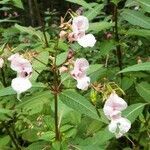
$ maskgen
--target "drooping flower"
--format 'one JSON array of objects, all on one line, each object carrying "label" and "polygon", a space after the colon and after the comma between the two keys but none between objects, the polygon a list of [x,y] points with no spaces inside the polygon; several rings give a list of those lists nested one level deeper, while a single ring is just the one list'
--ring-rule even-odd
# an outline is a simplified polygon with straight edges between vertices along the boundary
[{"label": "drooping flower", "polygon": [[8,59],[11,63],[11,69],[17,72],[17,73],[26,72],[29,76],[32,72],[32,67],[30,63],[27,59],[25,59],[20,55],[18,54],[20,53],[18,53],[11,55]]},{"label": "drooping flower", "polygon": [[104,105],[104,109],[103,107],[104,114],[108,117],[107,118],[111,120],[111,119],[117,115],[121,115],[121,111],[127,108],[127,103],[120,97],[114,92],[112,92],[108,99],[106,101]]},{"label": "drooping flower", "polygon": [[32,66],[28,60],[24,58],[22,58],[24,57],[18,54],[20,53],[17,53],[12,55],[7,59],[11,62],[11,69],[17,72],[17,77],[13,79],[11,85],[13,89],[17,92],[17,96],[20,101],[19,96],[19,95],[24,92],[31,88],[32,85],[29,79],[30,76],[32,72]]},{"label": "drooping flower", "polygon": [[131,122],[127,119],[122,117],[121,114],[123,110],[127,108],[127,103],[113,91],[110,95],[108,99],[106,101],[104,105],[103,112],[104,110],[104,113],[109,120],[111,120],[111,121],[108,127],[110,132],[114,133],[116,137],[116,138],[120,138],[122,136],[127,132],[128,132],[131,127]]},{"label": "drooping flower", "polygon": [[120,117],[116,119],[112,119],[111,122],[108,127],[110,132],[114,133],[117,139],[118,138],[119,138],[129,131],[129,130],[131,127],[131,123],[128,119],[121,117]]},{"label": "drooping flower", "polygon": [[0,58],[0,68],[2,68],[4,64],[4,62],[3,58]]},{"label": "drooping flower", "polygon": [[89,23],[88,18],[87,18],[84,16],[78,16],[73,18],[72,27],[73,32],[68,35],[69,42],[70,41],[76,41],[83,47],[93,47],[95,45],[96,41],[95,37],[93,36],[95,35],[89,34],[86,35],[86,31],[87,31],[89,27]]},{"label": "drooping flower", "polygon": [[71,73],[71,74],[73,77],[73,78],[77,80],[77,88],[83,90],[87,90],[89,85],[90,85],[90,79],[91,78],[87,77],[86,72],[89,67],[89,65],[88,61],[84,58],[79,58],[81,59],[77,59],[74,64],[74,68]]}]

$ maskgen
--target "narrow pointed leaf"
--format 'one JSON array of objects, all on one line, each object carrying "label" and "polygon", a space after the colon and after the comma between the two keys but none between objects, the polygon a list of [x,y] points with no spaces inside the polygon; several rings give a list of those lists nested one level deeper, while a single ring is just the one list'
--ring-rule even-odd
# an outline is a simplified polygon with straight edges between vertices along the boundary
[{"label": "narrow pointed leaf", "polygon": [[67,91],[63,91],[60,95],[60,97],[59,97],[62,102],[68,106],[82,114],[84,114],[92,118],[100,120],[99,119],[99,118],[95,109],[93,105],[84,97],[77,93],[72,90],[65,90]]}]

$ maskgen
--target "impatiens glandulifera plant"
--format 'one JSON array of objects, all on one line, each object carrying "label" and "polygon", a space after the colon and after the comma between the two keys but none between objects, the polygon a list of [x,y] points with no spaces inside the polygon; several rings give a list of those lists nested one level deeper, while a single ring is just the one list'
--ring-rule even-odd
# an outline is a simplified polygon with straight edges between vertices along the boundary
[{"label": "impatiens glandulifera plant", "polygon": [[[9,28],[0,36],[4,39],[0,43],[5,45],[5,48],[0,48],[1,55],[0,64],[1,75],[0,104],[0,126],[1,130],[0,143],[0,149],[4,149],[47,150],[66,150],[68,149],[73,150],[78,149],[82,150],[109,149],[146,149],[149,134],[148,130],[149,126],[149,86],[148,82],[149,76],[150,65],[147,58],[149,25],[147,17],[149,12],[146,5],[137,0],[135,5],[139,5],[138,10],[134,10],[135,4],[131,5],[129,0],[124,8],[120,8],[120,0],[109,2],[101,1],[88,3],[83,0],[79,1],[67,0],[82,6],[76,13],[69,9],[64,18],[61,18],[60,30],[58,30],[58,25],[52,25],[46,20],[49,16],[45,18],[46,23],[42,21],[36,0],[32,7],[35,9],[38,20],[36,20],[41,28],[27,27],[16,24],[15,27]],[[16,92],[17,98],[22,101],[16,101]],[[11,36],[15,37],[14,40]]]}]

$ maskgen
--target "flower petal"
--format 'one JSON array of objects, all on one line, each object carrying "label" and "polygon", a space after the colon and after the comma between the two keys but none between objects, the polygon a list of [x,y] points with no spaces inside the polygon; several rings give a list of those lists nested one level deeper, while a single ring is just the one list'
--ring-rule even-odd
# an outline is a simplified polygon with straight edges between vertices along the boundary
[{"label": "flower petal", "polygon": [[11,85],[14,90],[19,94],[26,91],[31,88],[32,85],[28,78],[18,77],[16,79],[15,77],[12,81]]},{"label": "flower petal", "polygon": [[77,39],[77,41],[79,44],[80,45],[85,48],[88,47],[93,47],[95,45],[96,41],[96,40],[93,34],[88,34],[84,36],[82,36],[82,37]]},{"label": "flower petal", "polygon": [[78,17],[74,17],[73,20],[72,26],[73,30],[74,33],[78,33],[83,31],[83,32],[87,30],[88,30],[89,26],[89,22],[87,18],[88,17],[82,16],[76,16]]},{"label": "flower petal", "polygon": [[82,77],[84,78],[77,79],[77,88],[83,90],[87,90],[89,85],[90,85],[90,78],[88,77]]}]

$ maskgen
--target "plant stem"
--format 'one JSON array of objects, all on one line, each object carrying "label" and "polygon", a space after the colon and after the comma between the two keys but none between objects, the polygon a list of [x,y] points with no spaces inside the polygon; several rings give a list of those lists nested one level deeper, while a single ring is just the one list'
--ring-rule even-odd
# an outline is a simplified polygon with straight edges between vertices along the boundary
[{"label": "plant stem", "polygon": [[8,126],[7,125],[7,124],[3,123],[5,122],[2,122],[3,126],[5,129],[7,133],[11,139],[14,144],[16,148],[16,150],[21,150],[20,146],[19,145],[14,137],[11,133]]},{"label": "plant stem", "polygon": [[49,47],[48,41],[46,35],[45,31],[45,27],[44,23],[41,18],[40,11],[38,5],[37,0],[34,0],[34,2],[35,6],[38,19],[38,23],[42,28],[42,30],[45,42],[45,46],[48,47]]},{"label": "plant stem", "polygon": [[55,112],[55,138],[56,140],[60,140],[60,134],[58,126],[58,97],[57,93],[54,94],[54,98]]},{"label": "plant stem", "polygon": [[[119,40],[118,27],[118,12],[116,4],[114,7],[114,16],[113,14],[114,18],[115,26],[114,27],[115,39],[117,43],[117,47],[116,45],[117,51],[118,65],[120,70],[122,70],[122,54],[121,47],[119,43],[120,38]],[[123,74],[121,74],[121,80],[123,78]]]},{"label": "plant stem", "polygon": [[[3,68],[1,68],[2,81],[2,82],[5,88],[7,85],[5,78],[5,74]],[[4,66],[3,65],[3,67],[4,67]]]},{"label": "plant stem", "polygon": [[58,38],[57,41],[55,48],[56,52],[55,53],[54,68],[53,70],[54,74],[54,84],[53,82],[54,86],[54,92],[53,90],[54,94],[54,98],[55,112],[55,140],[58,140],[59,142],[60,138],[60,133],[58,125],[58,99],[59,87],[59,83],[60,85],[58,78],[59,78],[59,74],[58,69],[56,63],[57,52],[58,46],[58,40],[59,42]]}]

